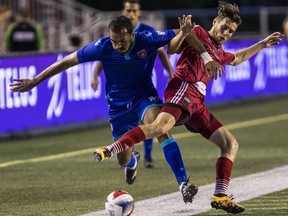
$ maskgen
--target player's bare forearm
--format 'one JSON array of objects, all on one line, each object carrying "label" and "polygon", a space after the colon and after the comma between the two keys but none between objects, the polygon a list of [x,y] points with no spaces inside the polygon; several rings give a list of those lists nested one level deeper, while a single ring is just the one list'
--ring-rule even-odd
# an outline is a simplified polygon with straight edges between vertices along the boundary
[{"label": "player's bare forearm", "polygon": [[79,62],[77,57],[76,52],[71,54],[63,59],[58,61],[47,68],[42,72],[33,78],[31,79],[27,78],[19,79],[13,79],[13,83],[9,85],[12,92],[25,92],[30,90],[48,78],[57,74],[67,69],[68,68],[80,63]]},{"label": "player's bare forearm", "polygon": [[171,54],[178,53],[180,51],[181,45],[185,39],[187,35],[188,34],[183,34],[183,33],[181,30],[169,43],[167,49],[167,53]]},{"label": "player's bare forearm", "polygon": [[171,54],[176,53],[180,51],[181,45],[185,39],[188,34],[190,34],[191,31],[194,27],[194,22],[193,24],[191,20],[192,16],[191,15],[185,16],[187,15],[183,15],[181,19],[181,17],[178,17],[179,27],[180,25],[180,30],[174,30],[174,31],[176,35],[170,42],[168,45],[167,52]]},{"label": "player's bare forearm", "polygon": [[103,65],[100,61],[98,62],[97,62],[94,72],[94,76],[91,82],[91,86],[94,91],[98,90],[99,82],[98,78],[100,74],[103,69]]},{"label": "player's bare forearm", "polygon": [[279,44],[280,40],[282,40],[283,36],[284,35],[279,32],[274,32],[274,33],[270,35],[261,41],[249,47],[236,52],[235,54],[234,52],[235,57],[234,61],[233,61],[229,64],[235,66],[247,60],[260,51],[265,48],[268,48],[273,46],[277,44]]},{"label": "player's bare forearm", "polygon": [[218,61],[213,60],[209,53],[207,51],[205,47],[199,39],[197,35],[193,32],[190,33],[190,34],[186,36],[186,39],[185,39],[188,44],[189,45],[199,53],[204,63],[205,71],[208,77],[213,77],[211,78],[217,79],[218,77],[222,77],[223,71],[224,73],[224,68],[220,65]]},{"label": "player's bare forearm", "polygon": [[39,84],[48,78],[53,76],[75,65],[79,64],[79,62],[75,51],[74,53],[73,53],[58,61],[54,63],[47,68],[42,72],[35,77],[33,78],[33,82],[37,85]]},{"label": "player's bare forearm", "polygon": [[205,47],[201,42],[197,36],[194,32],[190,32],[192,33],[189,33],[186,37],[185,41],[194,49],[200,54],[204,52],[208,52],[207,51]]},{"label": "player's bare forearm", "polygon": [[159,48],[157,51],[157,52],[162,64],[167,71],[168,71],[170,78],[173,78],[173,69],[171,65],[168,57],[167,54],[163,48]]},{"label": "player's bare forearm", "polygon": [[97,62],[94,72],[94,78],[98,78],[98,77],[103,69],[103,65],[100,61],[98,62]]},{"label": "player's bare forearm", "polygon": [[235,54],[234,52],[235,58],[230,64],[231,65],[235,66],[245,61],[250,58],[264,48],[264,45],[262,41],[259,42],[249,47],[236,52]]}]

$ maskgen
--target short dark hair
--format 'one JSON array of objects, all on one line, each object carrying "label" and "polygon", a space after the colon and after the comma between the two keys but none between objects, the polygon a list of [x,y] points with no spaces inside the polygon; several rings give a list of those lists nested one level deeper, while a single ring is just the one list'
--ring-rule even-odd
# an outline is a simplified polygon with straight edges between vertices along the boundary
[{"label": "short dark hair", "polygon": [[122,7],[124,9],[126,3],[135,4],[135,3],[139,4],[140,8],[141,7],[140,0],[123,0]]},{"label": "short dark hair", "polygon": [[69,39],[70,43],[73,47],[79,47],[80,46],[82,42],[81,38],[77,35],[70,35]]},{"label": "short dark hair", "polygon": [[241,18],[239,8],[237,4],[236,3],[232,4],[228,3],[224,1],[219,1],[218,10],[218,14],[216,18],[221,19],[228,18],[233,22],[234,22],[238,25],[240,25],[242,21]]},{"label": "short dark hair", "polygon": [[127,33],[131,34],[133,31],[133,27],[132,23],[130,19],[123,15],[119,16],[118,16],[110,22],[109,26],[109,30],[114,31],[112,32],[120,33],[123,29],[127,29]]}]

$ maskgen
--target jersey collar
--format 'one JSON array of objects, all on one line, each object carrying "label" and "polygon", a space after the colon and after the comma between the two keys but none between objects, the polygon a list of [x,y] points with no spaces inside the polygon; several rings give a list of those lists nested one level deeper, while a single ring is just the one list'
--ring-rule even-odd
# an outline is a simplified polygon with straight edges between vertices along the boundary
[{"label": "jersey collar", "polygon": [[141,24],[140,20],[136,26],[135,25],[134,32],[135,32],[139,30]]},{"label": "jersey collar", "polygon": [[129,49],[124,55],[125,60],[130,60],[130,53],[133,48],[134,48],[136,41],[135,43],[136,39],[136,32],[134,38],[134,39],[132,43],[130,48]]}]

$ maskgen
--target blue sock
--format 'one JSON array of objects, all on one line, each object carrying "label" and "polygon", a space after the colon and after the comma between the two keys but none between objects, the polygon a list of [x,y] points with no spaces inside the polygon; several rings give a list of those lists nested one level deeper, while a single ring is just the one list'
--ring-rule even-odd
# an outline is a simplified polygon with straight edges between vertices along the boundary
[{"label": "blue sock", "polygon": [[134,154],[134,150],[131,155],[131,159],[129,163],[125,165],[125,167],[129,167],[132,168],[135,164],[136,158]]},{"label": "blue sock", "polygon": [[144,157],[147,158],[152,157],[152,151],[153,143],[153,139],[146,139],[143,141],[144,151]]},{"label": "blue sock", "polygon": [[176,141],[174,138],[171,138],[161,143],[160,145],[163,149],[166,160],[170,166],[175,177],[179,185],[187,180],[187,177],[185,167],[182,158],[180,150]]}]

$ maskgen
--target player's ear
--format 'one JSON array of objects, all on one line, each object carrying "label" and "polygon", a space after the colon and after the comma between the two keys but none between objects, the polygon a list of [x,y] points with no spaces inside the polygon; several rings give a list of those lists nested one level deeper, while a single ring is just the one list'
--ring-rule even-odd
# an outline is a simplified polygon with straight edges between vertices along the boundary
[{"label": "player's ear", "polygon": [[134,30],[131,34],[131,37],[134,38],[135,36],[135,34]]},{"label": "player's ear", "polygon": [[214,26],[217,22],[218,21],[216,17],[214,20],[213,18],[212,25]]}]

